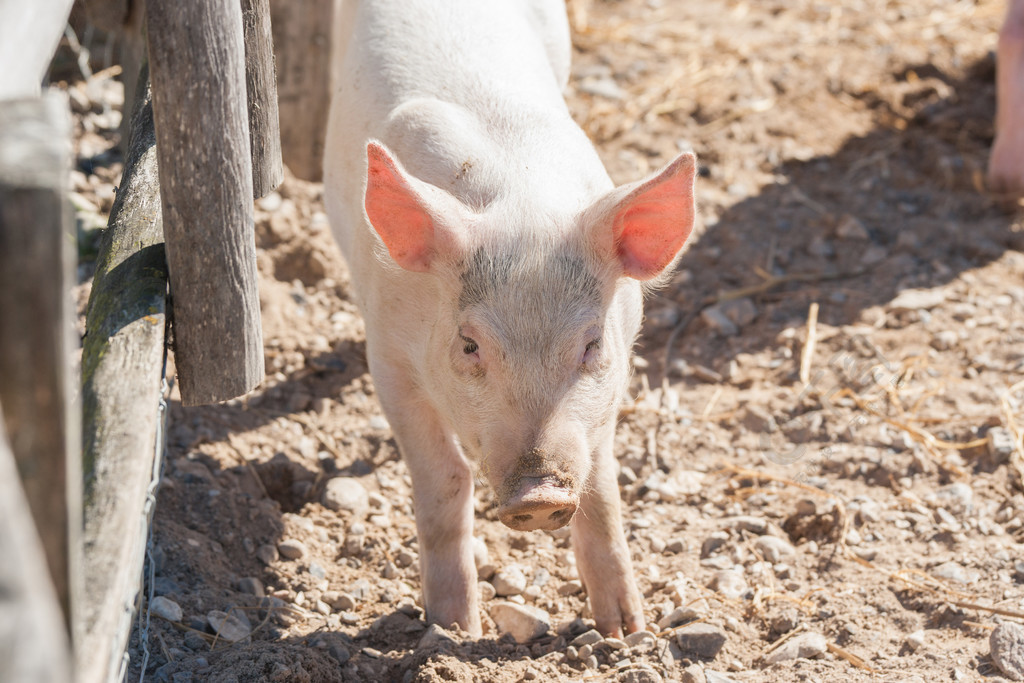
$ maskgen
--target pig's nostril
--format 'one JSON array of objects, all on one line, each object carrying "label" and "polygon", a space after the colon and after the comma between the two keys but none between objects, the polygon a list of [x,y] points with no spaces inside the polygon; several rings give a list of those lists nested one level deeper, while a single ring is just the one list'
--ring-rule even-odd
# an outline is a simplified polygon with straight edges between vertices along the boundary
[{"label": "pig's nostril", "polygon": [[526,514],[521,514],[519,515],[515,515],[512,519],[517,523],[524,524],[532,520],[532,515]]},{"label": "pig's nostril", "polygon": [[575,509],[563,508],[564,509],[557,510],[551,513],[548,518],[552,521],[560,523],[564,523],[571,516]]}]

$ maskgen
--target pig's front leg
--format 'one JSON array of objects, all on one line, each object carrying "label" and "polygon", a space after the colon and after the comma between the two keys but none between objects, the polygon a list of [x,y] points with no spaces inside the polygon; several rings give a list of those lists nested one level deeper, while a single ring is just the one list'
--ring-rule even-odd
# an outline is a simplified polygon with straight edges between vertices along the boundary
[{"label": "pig's front leg", "polygon": [[476,637],[482,635],[475,563],[471,544],[474,518],[472,474],[468,464],[456,445],[452,436],[444,430],[434,410],[409,382],[388,369],[377,367],[373,372],[379,397],[410,472],[413,488],[415,519],[417,527],[425,610],[428,621],[447,628],[454,624]]},{"label": "pig's front leg", "polygon": [[580,508],[572,520],[572,537],[580,576],[586,588],[598,630],[606,635],[621,637],[625,628],[626,634],[642,630],[645,624],[640,595],[635,582],[630,555],[622,527],[620,494],[615,474],[615,465],[612,453],[612,439],[610,434],[600,449],[591,478],[581,498]]},{"label": "pig's front leg", "polygon": [[988,172],[990,189],[1001,203],[1011,207],[1016,207],[1020,198],[1024,197],[1024,0],[1010,0],[1004,24],[1000,33],[996,60],[997,86],[996,134],[989,162]]}]

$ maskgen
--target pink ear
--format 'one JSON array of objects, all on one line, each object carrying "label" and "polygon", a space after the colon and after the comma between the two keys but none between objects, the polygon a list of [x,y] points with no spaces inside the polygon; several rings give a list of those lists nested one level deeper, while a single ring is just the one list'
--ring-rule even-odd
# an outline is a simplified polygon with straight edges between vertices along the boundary
[{"label": "pink ear", "polygon": [[428,271],[434,255],[435,245],[435,219],[426,206],[422,195],[414,189],[398,165],[382,145],[372,141],[367,145],[368,175],[364,205],[369,221],[384,243],[394,261],[403,268],[411,271],[424,272]]},{"label": "pink ear", "polygon": [[693,228],[695,213],[694,186],[696,159],[692,153],[683,153],[654,177],[641,183],[614,207],[613,224],[617,254],[625,275],[640,280],[650,280],[657,276],[671,264],[685,243]]}]

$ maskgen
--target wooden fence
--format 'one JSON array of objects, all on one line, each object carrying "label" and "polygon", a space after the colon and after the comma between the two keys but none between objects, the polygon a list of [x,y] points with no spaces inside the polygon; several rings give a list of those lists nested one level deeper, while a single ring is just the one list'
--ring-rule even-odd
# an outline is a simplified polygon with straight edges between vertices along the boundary
[{"label": "wooden fence", "polygon": [[[173,350],[182,404],[195,405],[226,400],[248,392],[263,380],[263,358],[256,278],[252,199],[272,191],[283,179],[277,85],[292,94],[281,100],[288,146],[304,134],[295,162],[299,177],[318,178],[328,93],[330,36],[311,32],[330,25],[335,0],[273,0],[222,0],[182,3],[159,0],[81,0],[92,22],[121,34],[128,137],[124,170],[101,246],[88,308],[81,364],[81,394],[74,389],[71,287],[74,281],[73,234],[66,195],[71,145],[67,99],[56,90],[40,94],[39,86],[69,15],[71,0],[37,0],[0,6],[0,178],[0,614],[0,681],[106,682],[122,679],[133,612],[138,609],[144,552],[163,443],[167,325],[173,329]],[[278,37],[277,56],[289,71],[275,75],[271,35]],[[282,25],[271,33],[271,13]]]}]

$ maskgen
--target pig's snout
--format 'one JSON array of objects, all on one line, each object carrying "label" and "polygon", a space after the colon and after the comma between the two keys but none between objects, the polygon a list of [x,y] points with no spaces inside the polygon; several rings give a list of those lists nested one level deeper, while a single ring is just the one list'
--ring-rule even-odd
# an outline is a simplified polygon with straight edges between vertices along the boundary
[{"label": "pig's snout", "polygon": [[523,477],[517,491],[498,509],[499,520],[512,529],[521,531],[536,530],[552,530],[560,528],[569,523],[579,506],[579,495],[559,483],[555,477]]}]

